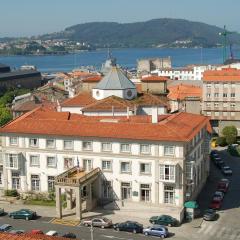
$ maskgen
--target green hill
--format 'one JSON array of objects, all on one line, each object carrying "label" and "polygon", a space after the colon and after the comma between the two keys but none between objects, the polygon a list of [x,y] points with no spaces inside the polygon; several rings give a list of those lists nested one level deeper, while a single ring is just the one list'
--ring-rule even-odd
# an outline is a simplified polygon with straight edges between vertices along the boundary
[{"label": "green hill", "polygon": [[[172,47],[196,47],[194,46],[212,47],[217,46],[222,43],[222,38],[218,35],[223,29],[218,27],[199,22],[195,22],[179,19],[172,19],[165,18],[161,19],[156,19],[144,22],[128,23],[123,24],[114,22],[94,22],[75,25],[67,28],[64,31],[56,33],[44,35],[41,37],[44,39],[52,39],[57,38],[81,41],[82,42],[86,42],[96,47],[155,47],[159,46]],[[230,39],[232,43],[240,42],[240,36],[233,34]]]}]

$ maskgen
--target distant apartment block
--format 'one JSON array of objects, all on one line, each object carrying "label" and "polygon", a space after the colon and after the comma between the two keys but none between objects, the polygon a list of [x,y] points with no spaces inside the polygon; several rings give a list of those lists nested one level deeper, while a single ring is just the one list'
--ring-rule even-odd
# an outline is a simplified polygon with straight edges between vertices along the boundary
[{"label": "distant apartment block", "polygon": [[137,72],[140,74],[145,73],[149,73],[157,69],[164,68],[170,68],[172,67],[171,62],[171,58],[169,57],[165,57],[167,58],[155,58],[139,59],[137,62]]},{"label": "distant apartment block", "polygon": [[212,70],[217,69],[217,66],[215,65],[191,65],[181,68],[160,68],[153,71],[151,73],[159,76],[163,76],[167,77],[172,80],[202,80],[203,75],[204,71],[208,70]]},{"label": "distant apartment block", "polygon": [[205,116],[209,116],[211,119],[212,125],[217,132],[221,132],[222,128],[227,125],[235,125],[238,129],[239,134],[240,132],[240,96],[239,94],[240,90],[240,70],[233,68],[224,68],[221,70],[208,71],[204,72],[203,81],[203,93],[202,112]]}]

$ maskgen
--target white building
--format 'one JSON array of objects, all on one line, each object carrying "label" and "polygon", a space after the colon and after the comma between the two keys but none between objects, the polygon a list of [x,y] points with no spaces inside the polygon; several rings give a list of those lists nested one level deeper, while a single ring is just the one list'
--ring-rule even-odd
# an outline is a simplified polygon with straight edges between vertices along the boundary
[{"label": "white building", "polygon": [[[102,173],[98,181],[93,182],[93,197],[100,202],[115,202],[120,208],[129,208],[134,211],[141,208],[147,216],[153,212],[166,212],[182,220],[184,202],[191,199],[195,199],[205,182],[209,172],[208,146],[209,142],[209,125],[208,118],[203,116],[185,113],[158,116],[153,114],[152,119],[148,116],[110,117],[92,117],[64,112],[54,112],[40,108],[22,116],[6,125],[1,129],[3,161],[3,170],[0,183],[3,189],[16,189],[20,192],[48,192],[54,190],[54,177],[78,164],[87,172],[100,167]],[[110,203],[107,207],[111,207]]]},{"label": "white building", "polygon": [[151,72],[152,74],[156,74],[159,76],[163,76],[168,77],[173,80],[202,80],[203,75],[204,71],[209,70],[213,70],[217,69],[218,66],[214,65],[190,65],[183,68],[170,68],[166,69],[166,68],[156,70]]}]

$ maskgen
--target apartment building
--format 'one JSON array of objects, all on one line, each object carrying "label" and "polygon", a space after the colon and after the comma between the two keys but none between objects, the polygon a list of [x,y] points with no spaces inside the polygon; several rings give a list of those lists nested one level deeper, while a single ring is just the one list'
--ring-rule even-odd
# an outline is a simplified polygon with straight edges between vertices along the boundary
[{"label": "apartment building", "polygon": [[155,211],[169,213],[181,220],[183,216],[184,202],[195,198],[204,185],[209,172],[209,132],[211,131],[208,118],[200,115],[181,113],[170,115],[164,115],[117,117],[93,117],[65,112],[56,112],[43,108],[39,108],[23,115],[1,128],[3,163],[0,185],[3,189],[16,189],[20,192],[49,192],[54,190],[55,177],[67,170],[78,166],[88,173],[98,168],[102,171],[98,179],[92,183],[93,196],[98,203],[108,203],[106,207],[118,206],[119,209],[129,208],[133,211],[141,208],[147,216]]},{"label": "apartment building", "polygon": [[212,125],[217,133],[220,133],[223,127],[229,125],[235,125],[240,133],[240,122],[239,124],[240,116],[240,97],[238,93],[240,92],[240,70],[233,68],[224,68],[220,70],[208,71],[204,72],[203,81],[203,92],[202,113],[206,116],[210,117]]},{"label": "apartment building", "polygon": [[189,65],[189,66],[177,68],[160,68],[155,70],[150,73],[154,74],[157,74],[158,76],[167,77],[172,80],[186,80],[184,81],[191,80],[202,80],[204,71],[217,69],[217,66],[215,65]]}]

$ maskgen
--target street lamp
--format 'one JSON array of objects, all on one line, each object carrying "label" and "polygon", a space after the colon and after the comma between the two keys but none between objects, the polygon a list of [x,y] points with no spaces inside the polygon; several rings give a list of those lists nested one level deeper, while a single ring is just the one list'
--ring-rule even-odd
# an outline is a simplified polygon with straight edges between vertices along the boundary
[{"label": "street lamp", "polygon": [[90,226],[91,240],[95,239],[93,237],[93,232],[94,230],[92,222]]}]

